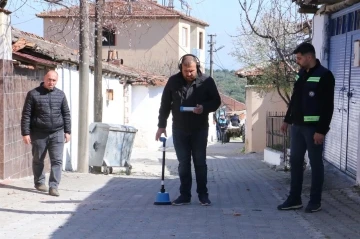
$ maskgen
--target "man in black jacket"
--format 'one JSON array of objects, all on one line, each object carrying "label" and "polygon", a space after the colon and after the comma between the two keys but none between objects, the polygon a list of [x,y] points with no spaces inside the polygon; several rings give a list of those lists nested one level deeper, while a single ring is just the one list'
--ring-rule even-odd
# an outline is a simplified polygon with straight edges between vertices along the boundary
[{"label": "man in black jacket", "polygon": [[63,91],[59,90],[55,86],[58,80],[58,73],[52,70],[44,76],[44,82],[41,83],[40,86],[28,92],[23,108],[21,122],[21,131],[23,138],[24,144],[32,144],[33,166],[32,164],[35,188],[40,191],[47,192],[48,190],[45,185],[44,162],[47,150],[49,153],[51,168],[49,183],[49,194],[53,196],[59,196],[58,187],[61,177],[63,153],[64,143],[70,142],[71,124],[70,112],[66,97]]},{"label": "man in black jacket", "polygon": [[301,68],[297,75],[289,107],[283,124],[281,130],[286,134],[289,123],[291,126],[291,143],[290,154],[291,176],[290,195],[284,203],[278,206],[278,210],[289,210],[302,208],[301,194],[303,179],[303,165],[305,152],[308,151],[312,174],[312,178],[310,196],[310,200],[304,212],[315,212],[321,210],[321,197],[324,178],[324,168],[322,155],[325,136],[329,130],[334,107],[334,94],[335,80],[331,71],[321,65],[315,56],[315,48],[309,43],[302,43],[295,49],[296,59]]},{"label": "man in black jacket", "polygon": [[188,54],[182,57],[179,62],[179,68],[180,72],[170,77],[163,91],[159,113],[159,118],[158,129],[156,135],[156,141],[160,138],[161,134],[166,133],[167,120],[171,110],[173,117],[173,123],[172,128],[174,145],[179,164],[178,168],[180,180],[180,196],[171,203],[174,205],[179,205],[190,204],[191,200],[192,174],[191,176],[191,157],[192,155],[195,170],[197,186],[197,191],[199,200],[202,205],[210,205],[211,203],[208,197],[207,180],[207,175],[206,152],[209,123],[208,114],[217,110],[221,103],[221,99],[214,80],[210,77],[203,75],[200,70],[200,63],[196,56]]}]

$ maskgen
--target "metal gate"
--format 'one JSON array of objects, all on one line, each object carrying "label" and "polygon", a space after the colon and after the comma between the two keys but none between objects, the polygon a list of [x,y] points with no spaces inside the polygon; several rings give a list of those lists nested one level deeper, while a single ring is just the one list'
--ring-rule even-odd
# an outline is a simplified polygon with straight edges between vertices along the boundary
[{"label": "metal gate", "polygon": [[[355,20],[360,16],[356,11],[351,12],[339,13],[332,17],[332,22],[338,23],[333,30],[336,31],[330,39],[329,68],[333,73],[336,81],[335,85],[334,112],[331,124],[331,129],[326,138],[324,156],[325,159],[330,162],[343,171],[349,174],[356,177],[359,127],[360,103],[360,66],[354,66],[354,46],[355,42],[360,40],[360,24],[358,27]],[[341,26],[339,23],[339,18],[341,21]]]}]

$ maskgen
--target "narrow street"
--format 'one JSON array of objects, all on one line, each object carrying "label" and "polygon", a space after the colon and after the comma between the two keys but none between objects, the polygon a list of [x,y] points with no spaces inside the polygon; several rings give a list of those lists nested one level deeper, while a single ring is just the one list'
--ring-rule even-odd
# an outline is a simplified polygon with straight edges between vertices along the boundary
[{"label": "narrow street", "polygon": [[[113,175],[64,173],[60,187],[60,197],[56,198],[34,190],[32,186],[32,178],[0,181],[0,238],[54,238],[58,239],[69,238],[108,238],[141,239],[195,238],[204,239],[271,238],[358,238],[360,234],[360,196],[359,189],[353,187],[354,181],[326,163],[325,184],[323,198],[323,210],[317,213],[305,214],[304,209],[297,211],[279,211],[275,208],[287,197],[289,181],[289,172],[275,171],[262,161],[262,154],[242,154],[243,143],[231,142],[225,145],[217,144],[208,146],[208,185],[212,206],[206,207],[200,206],[197,200],[196,187],[193,187],[192,204],[187,206],[153,206],[156,195],[160,188],[161,158],[163,154],[159,151],[152,152],[142,149],[134,149],[132,157],[133,170],[130,176],[125,175],[120,167]],[[178,196],[179,181],[177,175],[177,163],[174,151],[170,148],[166,155],[166,177],[165,186],[172,200]],[[303,205],[308,203],[310,170],[306,169],[305,175]]]}]

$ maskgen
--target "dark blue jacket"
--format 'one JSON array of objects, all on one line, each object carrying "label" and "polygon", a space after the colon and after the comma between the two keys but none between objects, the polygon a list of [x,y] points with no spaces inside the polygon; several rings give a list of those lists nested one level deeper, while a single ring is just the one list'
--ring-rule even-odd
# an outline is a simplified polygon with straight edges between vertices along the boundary
[{"label": "dark blue jacket", "polygon": [[22,112],[21,125],[21,133],[23,136],[30,135],[30,132],[34,132],[38,131],[52,133],[57,131],[63,129],[65,133],[71,133],[71,121],[70,112],[65,94],[64,92],[56,88],[50,91],[44,87],[42,82],[40,86],[28,92],[23,108]]},{"label": "dark blue jacket", "polygon": [[[168,116],[172,111],[173,121],[173,128],[188,130],[204,129],[209,127],[208,120],[208,114],[217,110],[221,103],[221,99],[213,78],[210,77],[203,74],[197,77],[191,84],[187,84],[182,75],[181,72],[170,77],[163,91],[159,113],[158,128],[166,128]],[[196,114],[192,112],[180,112],[180,106],[189,107],[195,107],[198,104],[203,106],[203,114]]]},{"label": "dark blue jacket", "polygon": [[293,92],[287,113],[284,121],[290,124],[305,125],[315,125],[317,133],[325,134],[329,131],[334,107],[334,94],[335,80],[331,71],[321,65],[318,59],[316,66],[308,71],[302,70],[299,71],[296,77],[296,81],[294,85]]}]

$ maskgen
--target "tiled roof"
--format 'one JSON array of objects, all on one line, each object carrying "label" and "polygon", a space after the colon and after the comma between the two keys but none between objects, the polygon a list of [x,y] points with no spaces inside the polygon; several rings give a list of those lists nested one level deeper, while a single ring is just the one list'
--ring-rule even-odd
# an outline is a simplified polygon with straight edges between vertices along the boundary
[{"label": "tiled roof", "polygon": [[146,71],[137,69],[127,66],[120,64],[115,60],[116,61],[111,62],[111,61],[108,63],[115,65],[121,69],[125,71],[133,72],[137,74],[137,76],[128,81],[133,85],[162,86],[163,86],[167,83],[168,79],[169,78],[163,75],[156,75]]},{"label": "tiled roof", "polygon": [[[140,0],[128,2],[127,0],[113,0],[109,1],[106,1],[103,11],[103,16],[106,18],[117,18],[121,19],[132,18],[151,18],[155,19],[164,18],[174,18],[183,19],[204,26],[209,26],[209,24],[203,21],[193,17],[187,15],[179,11],[161,5],[154,1],[150,0]],[[36,15],[41,18],[58,18],[73,17],[77,18],[79,15],[79,6],[74,6],[69,8],[63,8],[52,11],[40,13]],[[95,16],[95,4],[89,4],[89,13],[91,17]]]},{"label": "tiled roof", "polygon": [[[17,57],[19,60],[46,65],[55,66],[62,62],[70,62],[75,64],[79,64],[79,56],[78,51],[69,48],[57,42],[48,40],[39,36],[12,28],[13,55]],[[127,77],[128,82],[135,84],[149,85],[158,86],[165,85],[167,81],[167,77],[153,74],[149,72],[139,70],[126,66],[118,64],[114,64],[103,62],[103,72],[108,72]],[[90,67],[94,67],[94,57],[90,57]]]},{"label": "tiled roof", "polygon": [[13,52],[13,59],[14,57],[16,61],[16,58],[25,60],[25,61],[27,60],[31,62],[37,63],[43,65],[51,66],[55,66],[59,64],[57,62],[44,59],[37,57],[24,53],[17,52]]},{"label": "tiled roof", "polygon": [[245,103],[243,103],[229,96],[225,95],[221,93],[220,94],[222,105],[225,105],[229,111],[239,111],[246,110],[246,106]]},{"label": "tiled roof", "polygon": [[235,72],[235,76],[236,75],[240,77],[247,77],[256,76],[260,76],[264,74],[263,69],[262,67],[250,67],[252,68],[247,68],[241,69]]},{"label": "tiled roof", "polygon": [[27,45],[25,47],[36,53],[50,57],[54,61],[60,61],[58,62],[65,61],[70,62],[77,63],[79,59],[78,51],[69,48],[65,46],[60,43],[46,39],[31,33],[25,32],[15,28],[12,28],[13,51],[19,50],[22,46],[17,42],[21,41],[21,43]]}]

